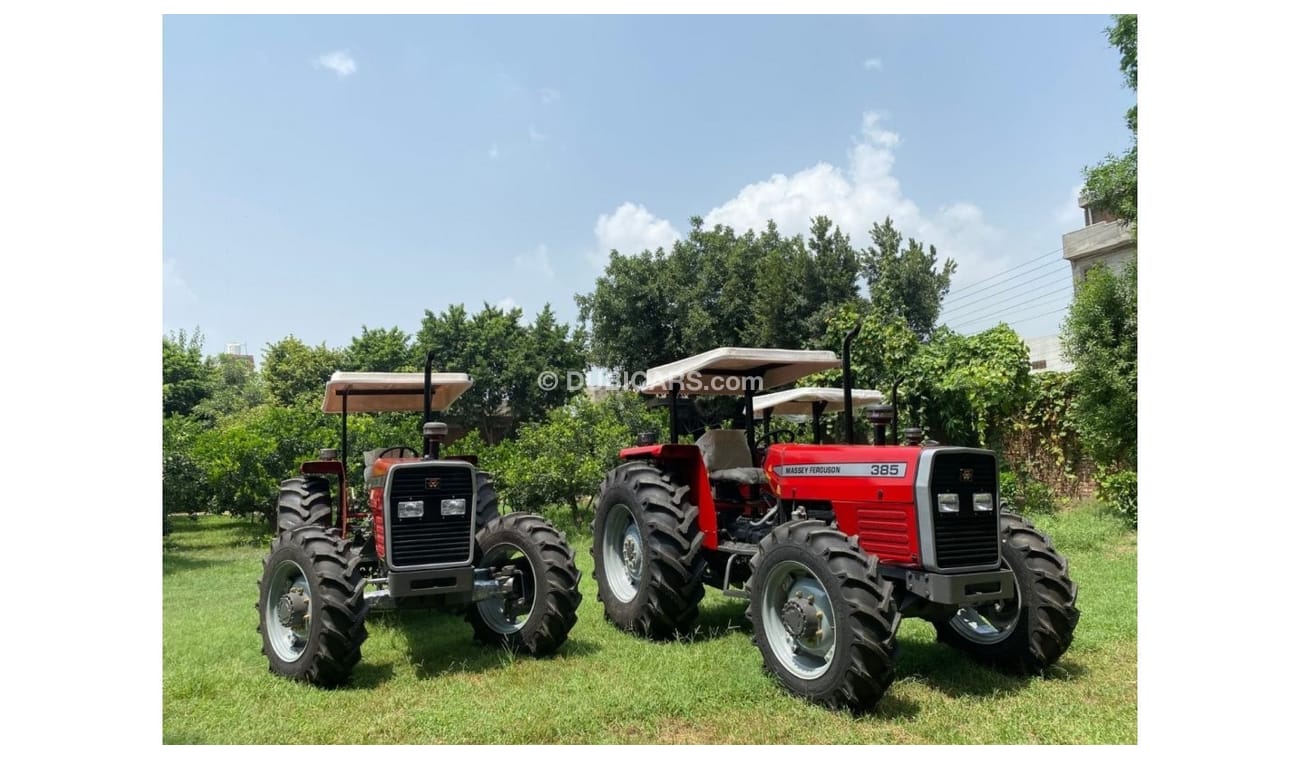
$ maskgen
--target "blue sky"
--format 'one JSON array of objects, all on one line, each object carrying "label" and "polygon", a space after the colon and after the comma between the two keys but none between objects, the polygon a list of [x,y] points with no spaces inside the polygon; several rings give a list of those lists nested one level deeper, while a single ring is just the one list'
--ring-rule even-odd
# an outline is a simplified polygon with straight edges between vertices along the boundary
[{"label": "blue sky", "polygon": [[[518,304],[529,319],[547,301],[565,321],[576,317],[573,293],[590,291],[607,252],[666,244],[689,228],[690,215],[741,228],[773,218],[787,235],[803,231],[812,214],[829,214],[863,246],[871,223],[891,214],[903,228],[959,262],[947,323],[966,333],[1007,319],[1025,337],[1055,333],[1068,299],[1069,270],[1058,254],[1061,234],[1083,224],[1072,202],[1083,166],[1128,146],[1122,114],[1132,104],[1100,16],[990,17],[176,17],[164,23],[164,330],[202,328],[210,354],[239,341],[259,356],[265,344],[292,333],[308,342],[342,346],[365,325],[416,330],[424,311],[462,302]],[[982,292],[980,281],[1035,259],[1056,264]]]}]

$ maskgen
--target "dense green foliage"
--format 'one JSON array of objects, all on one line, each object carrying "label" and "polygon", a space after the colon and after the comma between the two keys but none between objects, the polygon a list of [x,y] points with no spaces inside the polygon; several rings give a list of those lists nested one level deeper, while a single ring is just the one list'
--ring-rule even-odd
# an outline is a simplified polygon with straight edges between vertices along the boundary
[{"label": "dense green foliage", "polygon": [[937,249],[912,239],[908,239],[906,248],[902,247],[902,237],[887,217],[883,224],[874,224],[871,232],[872,244],[864,253],[862,260],[863,272],[870,290],[872,311],[884,317],[900,317],[920,340],[927,340],[934,330],[957,263],[947,258],[939,268]]},{"label": "dense green foliage", "polygon": [[1100,483],[1099,496],[1115,513],[1121,517],[1132,527],[1136,528],[1138,521],[1138,491],[1137,472],[1130,470],[1122,470],[1102,477]]},{"label": "dense green foliage", "polygon": [[823,334],[825,315],[842,303],[858,300],[856,280],[860,262],[846,235],[824,218],[813,219],[811,239],[782,236],[772,223],[761,233],[752,230],[739,234],[725,225],[706,230],[700,217],[694,217],[689,235],[673,245],[671,251],[613,252],[592,293],[576,295],[582,321],[591,323],[590,360],[597,365],[633,373],[721,346],[757,346],[798,349]]},{"label": "dense green foliage", "polygon": [[1135,468],[1137,464],[1137,278],[1136,261],[1130,261],[1118,275],[1107,266],[1093,267],[1080,285],[1064,326],[1063,341],[1065,353],[1074,363],[1074,385],[1077,390],[1070,421],[1078,431],[1083,448],[1096,462],[1109,466]]},{"label": "dense green foliage", "polygon": [[162,338],[162,405],[164,417],[174,414],[187,415],[210,394],[210,373],[204,363],[202,351],[204,336],[197,330],[190,336],[182,330]]}]

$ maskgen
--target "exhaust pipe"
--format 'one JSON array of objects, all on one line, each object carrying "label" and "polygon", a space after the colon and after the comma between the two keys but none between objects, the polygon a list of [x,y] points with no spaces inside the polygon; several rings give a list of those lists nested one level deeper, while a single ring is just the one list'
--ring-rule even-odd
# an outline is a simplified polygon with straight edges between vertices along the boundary
[{"label": "exhaust pipe", "polygon": [[851,364],[851,343],[858,335],[863,324],[860,319],[851,330],[845,335],[842,345],[842,373],[844,400],[843,418],[845,423],[845,442],[850,445],[854,444],[854,433],[852,395],[853,383]]}]

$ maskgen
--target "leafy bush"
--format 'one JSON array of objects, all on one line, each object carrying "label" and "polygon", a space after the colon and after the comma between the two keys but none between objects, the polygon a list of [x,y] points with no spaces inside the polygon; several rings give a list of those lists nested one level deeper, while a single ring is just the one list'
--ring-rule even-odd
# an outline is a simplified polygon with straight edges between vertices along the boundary
[{"label": "leafy bush", "polygon": [[200,425],[191,419],[176,414],[163,420],[162,500],[165,532],[167,528],[166,515],[173,512],[184,512],[199,511],[207,507],[208,495],[205,473],[195,460],[192,448],[194,439],[201,431]]},{"label": "leafy bush", "polygon": [[1099,484],[1099,498],[1113,511],[1125,519],[1131,527],[1136,528],[1138,520],[1137,473],[1130,470],[1124,470],[1102,477]]},{"label": "leafy bush", "polygon": [[1050,487],[1026,473],[1007,470],[1000,473],[999,484],[1001,501],[1005,508],[1018,513],[1052,513],[1056,511],[1057,500]]}]

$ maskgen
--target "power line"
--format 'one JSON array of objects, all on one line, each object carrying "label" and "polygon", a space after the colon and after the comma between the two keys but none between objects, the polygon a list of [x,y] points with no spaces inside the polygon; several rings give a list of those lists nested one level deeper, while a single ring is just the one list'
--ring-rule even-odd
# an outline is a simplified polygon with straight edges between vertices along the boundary
[{"label": "power line", "polygon": [[1008,323],[1008,326],[1018,324],[1049,315],[1067,310],[1070,306],[1070,304],[1066,304],[1066,305],[1053,310],[1032,316],[1023,318],[1014,322]]},{"label": "power line", "polygon": [[995,291],[975,300],[943,312],[945,319],[951,319],[954,314],[970,308],[980,308],[984,304],[991,300],[1019,297],[1022,293],[1018,293],[1014,295],[1006,295],[1025,286],[1052,277],[1059,276],[1059,272],[1048,272],[1033,278],[1010,286],[1002,290]]},{"label": "power line", "polygon": [[997,278],[1028,265],[1059,253],[1063,249],[1059,248],[1052,251],[1024,262],[1020,264],[997,273],[983,279],[954,290],[949,293],[950,296],[968,291],[974,286]]},{"label": "power line", "polygon": [[1054,291],[1045,292],[1014,304],[996,307],[992,311],[988,311],[975,315],[968,315],[955,324],[959,327],[1015,311],[1028,304],[1071,290],[1074,285],[1067,285]]},{"label": "power line", "polygon": [[978,289],[963,294],[947,302],[959,301],[970,297],[993,288],[1001,287],[1035,272],[1057,264],[1057,261],[1050,261],[1020,273],[1001,282],[995,282]]}]

